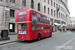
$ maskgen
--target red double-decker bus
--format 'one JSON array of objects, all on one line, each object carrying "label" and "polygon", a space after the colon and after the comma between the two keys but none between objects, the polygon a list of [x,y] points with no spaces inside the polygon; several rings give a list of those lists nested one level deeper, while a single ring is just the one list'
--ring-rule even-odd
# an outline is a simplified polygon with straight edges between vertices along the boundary
[{"label": "red double-decker bus", "polygon": [[40,40],[41,38],[49,36],[50,38],[52,36],[51,25],[50,27],[51,20],[50,22],[50,17],[40,12],[30,8],[25,8],[27,9],[22,9],[17,12],[16,16],[15,23],[17,23],[17,40],[28,40],[28,41],[37,39]]}]

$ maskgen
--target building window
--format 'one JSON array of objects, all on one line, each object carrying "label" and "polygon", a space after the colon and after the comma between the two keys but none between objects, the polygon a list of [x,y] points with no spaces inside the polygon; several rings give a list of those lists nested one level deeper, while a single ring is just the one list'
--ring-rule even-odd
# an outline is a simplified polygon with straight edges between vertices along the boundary
[{"label": "building window", "polygon": [[51,7],[52,5],[52,0],[51,1]]},{"label": "building window", "polygon": [[60,10],[60,6],[59,4],[59,8]]},{"label": "building window", "polygon": [[55,9],[54,11],[54,17],[55,15]]},{"label": "building window", "polygon": [[57,13],[57,19],[58,17],[58,11]]},{"label": "building window", "polygon": [[33,0],[31,0],[31,8],[34,9],[34,4]]},{"label": "building window", "polygon": [[62,17],[62,12],[61,14],[61,19]]},{"label": "building window", "polygon": [[[62,15],[63,17],[64,20],[64,14]],[[65,19],[66,19],[66,18],[65,17]]]},{"label": "building window", "polygon": [[15,10],[10,9],[10,17],[14,17],[15,16],[14,13],[15,15]]},{"label": "building window", "polygon": [[38,11],[40,11],[40,3],[38,3]]},{"label": "building window", "polygon": [[46,0],[43,1],[46,2]]},{"label": "building window", "polygon": [[61,9],[62,11],[62,6]]},{"label": "building window", "polygon": [[22,0],[22,6],[26,6],[26,0]]},{"label": "building window", "polygon": [[15,0],[10,0],[10,2],[15,3]]},{"label": "building window", "polygon": [[53,15],[53,10],[51,8],[51,15]]},{"label": "building window", "polygon": [[49,13],[49,7],[48,9],[48,15]]},{"label": "building window", "polygon": [[55,6],[55,1],[54,3],[54,8]]},{"label": "building window", "polygon": [[3,0],[0,0],[1,1]]},{"label": "building window", "polygon": [[48,4],[49,4],[49,0],[48,0]]},{"label": "building window", "polygon": [[58,11],[57,13],[57,19],[58,17]]},{"label": "building window", "polygon": [[56,4],[56,8],[58,8],[58,4]]},{"label": "building window", "polygon": [[44,6],[44,13],[46,13],[46,6]]},{"label": "building window", "polygon": [[60,12],[59,14],[59,19],[60,17]]}]

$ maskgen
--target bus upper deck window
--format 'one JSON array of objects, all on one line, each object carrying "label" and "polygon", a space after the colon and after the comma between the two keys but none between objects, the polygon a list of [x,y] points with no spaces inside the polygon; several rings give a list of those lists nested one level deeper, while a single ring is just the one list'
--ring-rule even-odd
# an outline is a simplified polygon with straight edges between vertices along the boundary
[{"label": "bus upper deck window", "polygon": [[37,16],[40,17],[40,15],[41,14],[37,13]]},{"label": "bus upper deck window", "polygon": [[32,15],[36,16],[36,12],[32,11]]},{"label": "bus upper deck window", "polygon": [[48,16],[47,19],[48,21]]},{"label": "bus upper deck window", "polygon": [[43,18],[43,15],[40,16]]},{"label": "bus upper deck window", "polygon": [[22,15],[27,13],[27,11],[21,11],[21,13],[20,11],[18,15]]},{"label": "bus upper deck window", "polygon": [[46,16],[44,16],[44,19],[46,19]]}]

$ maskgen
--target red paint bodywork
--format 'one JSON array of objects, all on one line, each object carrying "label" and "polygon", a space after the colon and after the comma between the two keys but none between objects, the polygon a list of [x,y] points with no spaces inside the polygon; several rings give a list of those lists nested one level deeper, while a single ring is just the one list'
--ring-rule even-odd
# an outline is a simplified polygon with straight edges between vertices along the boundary
[{"label": "red paint bodywork", "polygon": [[[50,36],[51,29],[51,27],[50,24],[46,25],[44,24],[46,23],[42,24],[38,24],[37,22],[37,25],[43,26],[49,26],[50,28],[50,29],[42,29],[32,30],[32,23],[27,23],[27,29],[19,29],[18,28],[19,27],[18,24],[21,24],[21,22],[32,21],[32,13],[30,12],[34,11],[43,15],[45,14],[38,12],[40,11],[37,11],[30,8],[25,8],[27,9],[22,9],[17,12],[16,15],[15,23],[17,23],[17,35],[17,40],[28,40],[28,41],[32,40],[37,39],[37,37],[38,33],[42,33],[41,34],[42,39],[44,37]],[[17,21],[19,20],[19,16],[25,16],[24,20],[25,18],[25,21]],[[20,13],[22,11],[27,11],[27,13],[23,15],[18,15],[19,11]],[[26,32],[26,34],[19,34],[19,31],[24,31],[25,30]],[[21,38],[21,36],[24,36],[24,38]],[[47,15],[45,15],[45,16],[46,16]],[[37,27],[37,26],[36,25],[36,27]]]}]

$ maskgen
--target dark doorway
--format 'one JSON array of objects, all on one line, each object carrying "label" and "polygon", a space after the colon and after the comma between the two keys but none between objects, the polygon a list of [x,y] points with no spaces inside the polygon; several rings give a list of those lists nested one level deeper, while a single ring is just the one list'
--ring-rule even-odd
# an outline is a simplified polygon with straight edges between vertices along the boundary
[{"label": "dark doorway", "polygon": [[15,32],[15,23],[9,23],[9,32]]}]

